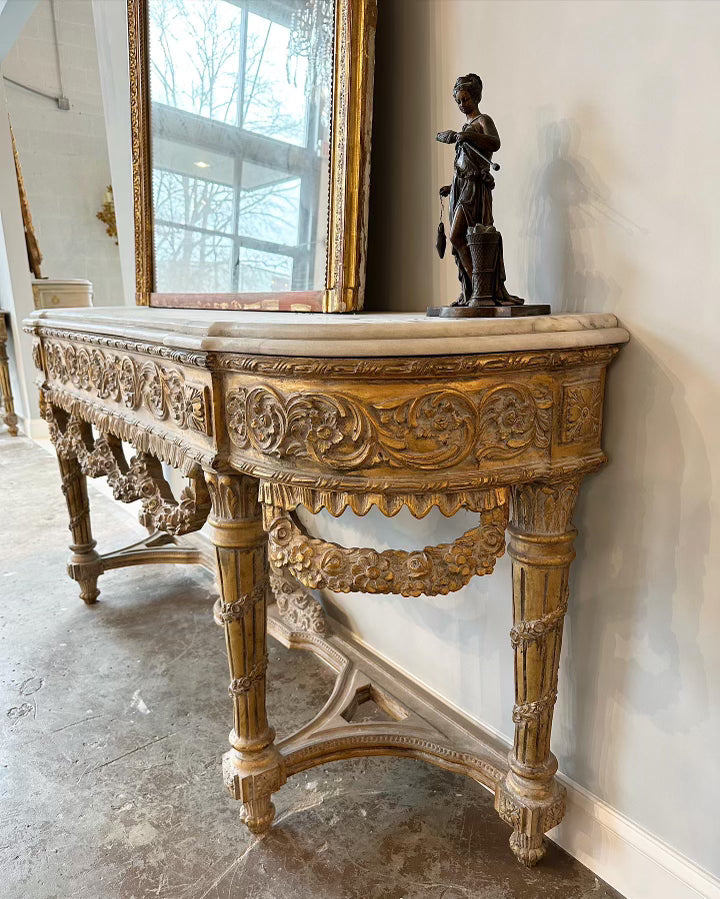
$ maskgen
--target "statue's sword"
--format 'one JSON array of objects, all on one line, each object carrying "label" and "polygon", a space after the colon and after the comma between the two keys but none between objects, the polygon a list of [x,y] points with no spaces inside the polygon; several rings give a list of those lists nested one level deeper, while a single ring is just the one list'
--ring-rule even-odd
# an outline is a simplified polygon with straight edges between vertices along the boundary
[{"label": "statue's sword", "polygon": [[483,154],[476,151],[478,156],[484,161],[488,163],[490,167],[494,172],[500,170],[500,165],[493,162]]}]

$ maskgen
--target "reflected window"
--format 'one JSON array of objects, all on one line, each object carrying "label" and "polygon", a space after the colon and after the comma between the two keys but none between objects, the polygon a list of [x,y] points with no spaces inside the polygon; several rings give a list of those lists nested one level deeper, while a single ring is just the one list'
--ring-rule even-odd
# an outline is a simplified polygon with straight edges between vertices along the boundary
[{"label": "reflected window", "polygon": [[324,288],[328,195],[329,147],[328,117],[331,104],[331,71],[294,48],[302,46],[297,24],[306,5],[300,0],[149,0],[152,157],[157,292],[275,292],[316,290]]}]

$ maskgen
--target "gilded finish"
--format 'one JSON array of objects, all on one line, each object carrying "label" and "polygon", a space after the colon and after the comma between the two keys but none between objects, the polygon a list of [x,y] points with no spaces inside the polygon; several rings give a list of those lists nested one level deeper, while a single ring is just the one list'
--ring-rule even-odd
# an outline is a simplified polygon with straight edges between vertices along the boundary
[{"label": "gilded finish", "polygon": [[32,219],[18,152],[13,130],[10,124],[10,131],[11,139],[22,218],[25,235],[25,240],[30,270],[35,278],[42,278],[41,267],[43,257],[38,244]]},{"label": "gilded finish", "polygon": [[338,593],[363,592],[374,594],[399,594],[407,597],[425,595],[444,595],[460,589],[476,575],[491,574],[496,561],[505,551],[504,536],[508,513],[507,504],[481,513],[481,523],[450,544],[442,544],[413,552],[394,550],[376,551],[370,548],[346,548],[309,536],[301,530],[283,510],[265,506],[264,524],[267,532],[271,564],[277,569],[286,570],[306,587],[327,589]]},{"label": "gilded finish", "polygon": [[4,408],[3,421],[7,425],[10,436],[18,436],[18,418],[14,410],[14,403],[11,384],[8,358],[6,346],[7,342],[7,333],[4,316],[0,310],[0,393]]},{"label": "gilded finish", "polygon": [[[332,137],[330,180],[328,250],[323,308],[327,312],[358,312],[363,306],[368,211],[375,30],[377,18],[377,0],[335,0],[335,29]],[[148,33],[148,0],[127,0],[128,26],[136,270],[136,304],[150,306],[154,285],[154,268],[150,107]]]},{"label": "gilded finish", "polygon": [[276,570],[271,565],[270,576],[271,590],[275,597],[278,612],[282,619],[292,631],[299,631],[323,636],[329,632],[329,625],[323,608],[320,602],[303,589],[302,585],[286,572]]},{"label": "gilded finish", "polygon": [[221,597],[215,607],[215,619],[224,628],[230,673],[229,693],[233,703],[234,725],[230,735],[231,750],[223,757],[224,780],[232,796],[243,803],[245,823],[253,833],[262,833],[269,828],[276,811],[270,797],[286,782],[285,762],[274,744],[275,733],[268,723],[265,704],[267,656],[266,635],[266,599],[270,584],[266,540],[262,525],[261,508],[257,498],[257,484],[249,477],[207,471],[206,476],[213,507],[209,523],[216,556],[217,578]]},{"label": "gilded finish", "polygon": [[574,557],[573,542],[576,535],[571,519],[579,488],[579,479],[554,483],[533,483],[512,487],[512,516],[508,548],[513,564],[513,624],[511,640],[515,655],[515,702],[513,713],[515,736],[507,777],[497,786],[495,806],[500,816],[514,828],[509,842],[517,858],[525,865],[535,865],[545,853],[544,833],[559,823],[565,814],[565,789],[554,778],[558,763],[549,749],[553,711],[557,696],[558,674],[564,616],[568,605],[570,564]]},{"label": "gilded finish", "polygon": [[326,289],[324,300],[324,312],[347,312],[358,311],[363,308],[368,216],[375,32],[377,20],[377,0],[336,0],[335,63],[333,102],[330,207]]},{"label": "gilded finish", "polygon": [[[217,572],[220,592],[213,614],[226,633],[234,724],[223,768],[229,792],[243,803],[247,826],[259,833],[269,828],[274,814],[272,796],[292,774],[336,759],[381,754],[418,758],[469,776],[493,791],[498,814],[512,826],[511,847],[523,864],[534,865],[544,854],[544,834],[562,819],[566,803],[550,741],[573,541],[572,513],[581,478],[605,462],[600,442],[605,371],[616,350],[612,347],[475,356],[390,359],[299,359],[196,353],[151,342],[52,329],[38,320],[30,327],[45,416],[57,449],[71,521],[73,555],[69,567],[86,603],[96,600],[98,575],[109,568],[160,561],[202,564]],[[445,594],[490,571],[502,551],[510,511],[508,551],[513,563],[513,623],[509,643],[515,657],[514,745],[507,761],[488,735],[465,736],[447,730],[428,703],[414,703],[411,688],[388,689],[375,669],[368,674],[328,631],[320,603],[300,587],[404,595]],[[462,507],[478,514],[479,525],[452,543],[413,552],[344,547],[307,535],[293,514],[298,505],[339,515],[348,507],[363,515],[373,504],[388,516],[405,507],[418,518],[435,506],[449,516]],[[272,633],[290,645],[311,648],[338,673],[337,686],[326,708],[302,729],[276,745],[265,707],[267,603],[272,590],[279,600],[270,615]],[[140,499],[151,538],[130,549],[99,556],[91,532],[85,477],[106,476],[120,500]],[[160,460],[176,466],[190,478],[188,491],[176,501],[162,476]],[[352,721],[358,704],[373,699],[393,720],[378,724]],[[195,532],[208,518],[212,549],[178,545],[176,535]],[[133,443],[137,456],[126,462],[120,441]]]},{"label": "gilded finish", "polygon": [[153,221],[152,206],[152,162],[151,151],[148,10],[147,0],[127,0],[132,161],[136,283],[135,287],[136,305],[149,306],[155,278],[154,273]]}]

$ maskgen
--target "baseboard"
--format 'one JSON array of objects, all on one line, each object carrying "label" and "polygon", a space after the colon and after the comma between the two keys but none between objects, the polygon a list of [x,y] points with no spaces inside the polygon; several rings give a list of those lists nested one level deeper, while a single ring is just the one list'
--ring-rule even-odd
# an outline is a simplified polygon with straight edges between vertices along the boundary
[{"label": "baseboard", "polygon": [[[559,777],[567,789],[567,812],[563,823],[548,834],[552,840],[628,899],[720,899],[720,880],[629,819],[604,801],[560,773]],[[370,655],[378,658],[402,677],[412,682],[467,723],[468,728],[479,726],[489,732],[510,749],[511,743],[507,736],[469,715],[368,644],[336,619],[332,618],[332,628],[345,639],[361,648]]]},{"label": "baseboard", "polygon": [[24,434],[34,440],[39,441],[46,441],[50,439],[49,430],[47,422],[41,418],[37,418],[23,417],[21,421],[21,428]]}]

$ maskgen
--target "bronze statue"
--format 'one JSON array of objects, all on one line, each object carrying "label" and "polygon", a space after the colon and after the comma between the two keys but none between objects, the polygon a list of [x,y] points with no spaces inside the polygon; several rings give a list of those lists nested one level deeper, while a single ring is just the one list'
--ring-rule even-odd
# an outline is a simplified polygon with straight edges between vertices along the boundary
[{"label": "bronze statue", "polygon": [[[497,171],[501,167],[492,161],[492,156],[500,147],[500,139],[493,120],[478,109],[482,94],[482,82],[478,75],[472,73],[456,79],[452,96],[467,120],[460,131],[448,130],[437,134],[437,141],[455,145],[453,184],[440,188],[440,198],[449,197],[450,240],[461,286],[460,297],[449,307],[436,307],[427,312],[432,315],[499,315],[536,314],[549,311],[549,307],[526,307],[521,310],[501,307],[522,307],[525,300],[507,293],[501,234],[493,227],[492,190],[496,184],[490,170]],[[446,246],[442,222],[438,232],[437,248],[442,258]]]}]

